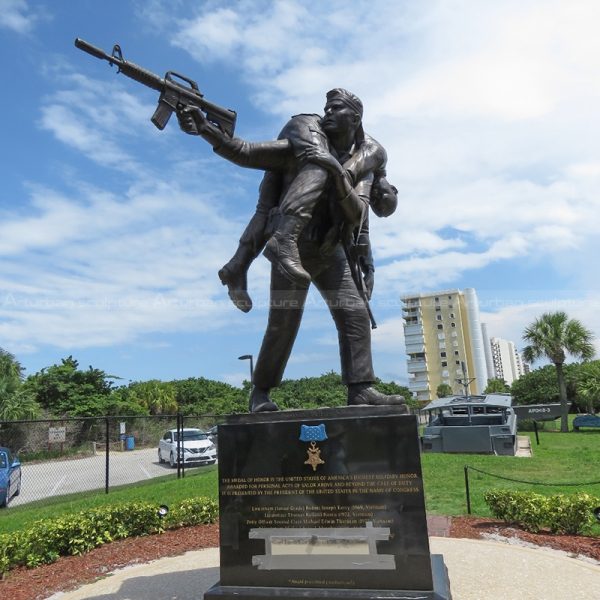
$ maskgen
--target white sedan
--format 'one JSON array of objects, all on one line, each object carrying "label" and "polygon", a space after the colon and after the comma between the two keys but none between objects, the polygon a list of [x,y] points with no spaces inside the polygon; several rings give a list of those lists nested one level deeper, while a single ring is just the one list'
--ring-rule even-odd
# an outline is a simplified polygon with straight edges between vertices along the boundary
[{"label": "white sedan", "polygon": [[[185,464],[214,464],[217,459],[217,451],[215,446],[206,433],[199,429],[193,428],[184,428],[182,431],[182,440],[180,443],[180,448],[179,463],[182,457]],[[164,434],[163,438],[159,441],[158,456],[159,464],[168,461],[171,467],[175,467],[177,464],[178,429],[171,429]]]}]

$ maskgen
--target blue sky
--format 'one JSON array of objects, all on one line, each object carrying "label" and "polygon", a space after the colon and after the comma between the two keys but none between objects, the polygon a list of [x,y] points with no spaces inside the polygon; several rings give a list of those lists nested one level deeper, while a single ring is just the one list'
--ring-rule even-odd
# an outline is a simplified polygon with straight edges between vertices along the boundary
[{"label": "blue sky", "polygon": [[[522,329],[545,310],[563,309],[600,333],[598,238],[600,227],[600,38],[597,34],[600,6],[597,2],[451,0],[420,2],[370,0],[363,2],[238,1],[0,0],[0,53],[3,71],[0,210],[0,346],[16,355],[30,374],[71,354],[84,366],[93,365],[127,381],[205,376],[239,385],[248,375],[248,363],[236,360],[238,355],[258,352],[267,317],[268,262],[261,256],[250,270],[250,290],[257,306],[247,315],[234,309],[215,273],[231,254],[255,204],[261,174],[228,165],[199,140],[181,133],[174,119],[162,133],[149,122],[158,96],[73,46],[78,36],[108,51],[118,42],[125,57],[161,75],[172,69],[196,80],[208,99],[238,111],[237,135],[254,141],[274,139],[288,117],[299,112],[321,112],[326,90],[340,86],[353,90],[364,100],[364,128],[389,150],[388,177],[399,188],[400,206],[390,219],[372,219],[372,240],[377,268],[373,308],[379,324],[373,338],[376,373],[384,380],[407,381],[399,296],[417,291],[475,287],[490,335],[512,339],[520,346]],[[311,295],[286,378],[316,375],[339,368],[335,328],[318,295]]]}]

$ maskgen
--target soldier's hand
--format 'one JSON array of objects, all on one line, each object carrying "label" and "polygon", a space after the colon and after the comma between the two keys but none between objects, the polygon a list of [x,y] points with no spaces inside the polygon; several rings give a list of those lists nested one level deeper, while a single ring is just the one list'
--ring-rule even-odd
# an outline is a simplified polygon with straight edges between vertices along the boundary
[{"label": "soldier's hand", "polygon": [[310,146],[305,149],[301,155],[301,160],[313,163],[321,166],[331,173],[339,173],[343,170],[340,164],[334,156],[324,149],[313,146]]},{"label": "soldier's hand", "polygon": [[189,106],[177,111],[177,116],[181,130],[191,135],[198,135],[199,133],[204,127],[207,121],[205,116],[199,108]]},{"label": "soldier's hand", "polygon": [[365,272],[363,279],[364,279],[365,288],[368,300],[372,299],[371,298],[374,286],[374,272],[371,268]]}]

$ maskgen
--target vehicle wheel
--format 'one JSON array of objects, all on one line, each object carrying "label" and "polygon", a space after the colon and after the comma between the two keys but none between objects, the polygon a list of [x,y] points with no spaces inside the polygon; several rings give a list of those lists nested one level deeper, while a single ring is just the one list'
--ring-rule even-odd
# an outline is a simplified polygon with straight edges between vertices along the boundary
[{"label": "vehicle wheel", "polygon": [[176,463],[175,458],[173,452],[170,453],[169,463],[171,467],[172,468],[176,467]]},{"label": "vehicle wheel", "polygon": [[158,449],[158,460],[159,464],[161,464],[165,462],[162,456],[160,449]]},{"label": "vehicle wheel", "polygon": [[14,494],[14,498],[15,497],[19,496],[21,489],[21,478],[20,476],[16,491]]}]

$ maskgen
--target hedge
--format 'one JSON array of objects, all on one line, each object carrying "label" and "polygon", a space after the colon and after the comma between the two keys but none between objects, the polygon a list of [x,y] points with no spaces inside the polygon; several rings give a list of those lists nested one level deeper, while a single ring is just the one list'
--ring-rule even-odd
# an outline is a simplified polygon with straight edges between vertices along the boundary
[{"label": "hedge", "polygon": [[170,507],[168,514],[162,518],[158,515],[158,505],[146,502],[132,502],[86,510],[78,513],[51,519],[46,519],[35,522],[27,529],[0,535],[0,573],[4,574],[11,569],[20,566],[32,567],[53,562],[61,556],[80,555],[94,548],[119,539],[161,533],[167,529],[174,529],[185,526],[212,523],[216,521],[218,516],[218,504],[209,498],[200,497],[184,500]]},{"label": "hedge", "polygon": [[594,521],[593,510],[600,506],[600,498],[584,493],[579,493],[572,495],[560,494],[546,496],[532,492],[503,490],[490,490],[484,493],[484,499],[495,517],[511,523],[516,523],[524,529],[531,532],[537,533],[543,528],[548,528],[552,533],[573,534],[588,533]]}]

